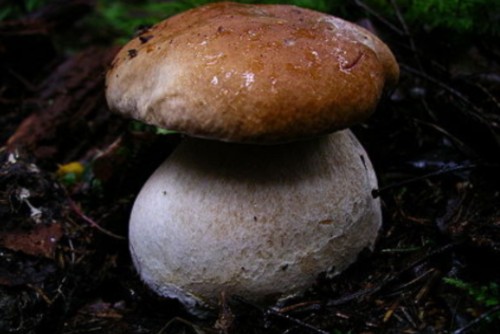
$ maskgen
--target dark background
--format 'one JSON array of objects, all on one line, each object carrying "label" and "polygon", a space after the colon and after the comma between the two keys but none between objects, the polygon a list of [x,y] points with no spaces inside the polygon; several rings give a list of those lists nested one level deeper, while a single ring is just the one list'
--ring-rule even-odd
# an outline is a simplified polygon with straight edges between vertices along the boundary
[{"label": "dark background", "polygon": [[374,252],[362,253],[358,262],[334,279],[322,278],[302,296],[278,307],[255,305],[236,296],[229,298],[221,315],[199,320],[185,313],[177,302],[158,298],[142,285],[130,261],[126,237],[129,212],[134,199],[144,181],[180,140],[180,136],[109,113],[104,98],[104,74],[119,45],[131,38],[136,30],[206,1],[64,1],[2,1],[0,7],[0,221],[0,333],[392,333],[496,333],[500,324],[500,70],[500,6],[497,1],[410,1],[287,1],[355,21],[380,36],[393,50],[402,68],[399,86],[385,95],[371,119],[353,129],[367,150],[378,174],[385,222]]}]

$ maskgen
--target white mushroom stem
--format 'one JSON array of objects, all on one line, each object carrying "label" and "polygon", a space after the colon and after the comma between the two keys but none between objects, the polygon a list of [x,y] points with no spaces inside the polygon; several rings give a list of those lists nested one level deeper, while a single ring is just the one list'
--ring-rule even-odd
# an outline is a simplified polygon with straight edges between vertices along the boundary
[{"label": "white mushroom stem", "polygon": [[361,250],[372,247],[381,223],[380,203],[370,195],[377,186],[376,178],[367,154],[349,129],[320,138],[282,145],[264,146],[234,144],[187,138],[157,170],[143,187],[134,205],[130,225],[130,246],[134,262],[144,281],[161,295],[177,298],[190,307],[201,301],[212,303],[222,290],[254,300],[294,294],[312,285],[320,272],[332,274],[343,269],[354,261]]}]

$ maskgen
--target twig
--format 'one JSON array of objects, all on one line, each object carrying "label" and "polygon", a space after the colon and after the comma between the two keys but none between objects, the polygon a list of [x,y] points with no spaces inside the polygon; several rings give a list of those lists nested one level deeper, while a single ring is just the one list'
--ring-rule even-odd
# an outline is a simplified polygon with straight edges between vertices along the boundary
[{"label": "twig", "polygon": [[434,268],[432,268],[415,278],[411,280],[410,281],[396,287],[395,290],[403,290],[413,285],[429,275],[430,274],[435,272],[437,270]]},{"label": "twig", "polygon": [[281,308],[275,310],[280,313],[286,313],[294,311],[301,308],[308,307],[312,305],[316,305],[320,304],[320,301],[319,300],[315,300],[313,301],[306,301],[298,303]]},{"label": "twig", "polygon": [[473,81],[467,80],[470,82],[481,90],[493,103],[496,107],[497,110],[500,110],[500,101],[485,87],[481,84],[475,81]]},{"label": "twig", "polygon": [[315,327],[309,324],[298,319],[285,314],[283,314],[276,310],[269,308],[264,309],[261,307],[241,297],[233,294],[232,298],[237,301],[260,311],[265,317],[269,316],[273,316],[292,323],[302,328],[314,333],[321,334],[329,334],[328,332],[321,329]]},{"label": "twig", "polygon": [[180,317],[175,317],[171,319],[155,334],[162,334],[171,326],[177,322],[186,326],[188,326],[192,329],[198,333],[198,326],[197,326],[193,323],[187,320]]},{"label": "twig", "polygon": [[315,327],[296,318],[290,316],[286,314],[282,314],[275,311],[271,309],[267,309],[266,313],[282,319],[286,320],[295,324],[314,333],[323,334],[329,334],[329,332],[323,330]]},{"label": "twig", "polygon": [[43,289],[35,285],[28,283],[27,286],[33,290],[45,301],[47,305],[52,305],[53,301],[51,298],[49,298]]},{"label": "twig", "polygon": [[[472,108],[475,112],[480,113],[483,111],[478,107],[467,98],[463,94],[446,84],[436,78],[431,76],[424,72],[411,67],[405,64],[400,63],[400,68],[405,71],[412,74],[416,75],[436,85],[446,91],[460,100],[464,103]],[[477,115],[476,118],[480,119]]]},{"label": "twig", "polygon": [[450,250],[460,243],[455,241],[454,243],[450,243],[427,254],[421,258],[415,261],[395,274],[386,279],[382,282],[369,289],[361,290],[334,300],[330,300],[327,304],[327,306],[337,306],[366,295],[372,294],[377,292],[381,290],[388,285],[395,281],[406,272],[432,257],[443,253]]},{"label": "twig", "polygon": [[461,93],[448,85],[437,79],[427,74],[422,71],[417,70],[409,66],[404,64],[400,64],[401,69],[415,75],[419,76],[424,79],[436,85],[444,90],[461,101],[466,105],[470,107],[474,112],[469,112],[467,115],[472,117],[480,123],[485,126],[490,133],[495,142],[496,146],[500,148],[500,139],[498,135],[492,127],[489,120],[483,116],[483,109],[482,109],[472,102],[465,96]]},{"label": "twig", "polygon": [[6,71],[10,74],[16,79],[23,85],[24,85],[26,89],[30,92],[36,92],[39,88],[30,82],[20,74],[10,68],[6,68]]},{"label": "twig", "polygon": [[327,306],[338,306],[346,303],[363,296],[367,295],[372,294],[378,291],[382,288],[382,284],[380,284],[372,288],[358,291],[354,293],[335,299],[328,301]]},{"label": "twig", "polygon": [[402,27],[404,32],[404,36],[408,38],[408,42],[410,46],[410,49],[419,68],[422,69],[422,67],[421,62],[418,56],[418,51],[412,35],[400,10],[395,0],[390,0],[390,2],[395,12],[399,22]]},{"label": "twig", "polygon": [[[422,120],[418,119],[414,119],[415,122],[421,124],[430,128],[445,136],[447,138],[455,145],[455,147],[465,154],[467,156],[473,156],[472,150],[461,140],[452,134],[448,131],[441,127],[436,124]],[[424,99],[422,99],[424,106],[430,114],[434,114],[429,108],[426,103]]]},{"label": "twig", "polygon": [[408,311],[406,307],[402,306],[404,307],[400,307],[401,312],[402,312],[406,319],[411,325],[414,328],[418,328],[417,322],[415,320]]},{"label": "twig", "polygon": [[437,282],[440,277],[442,277],[442,272],[439,270],[434,270],[434,271],[427,281],[425,285],[420,289],[415,297],[414,301],[417,305],[419,303],[427,297],[430,291],[432,286]]},{"label": "twig", "polygon": [[126,238],[122,236],[113,233],[105,229],[93,220],[84,214],[80,208],[76,204],[72,199],[68,198],[69,203],[70,207],[77,215],[91,226],[95,228],[101,232],[109,236],[119,240],[126,240]]},{"label": "twig", "polygon": [[400,303],[400,299],[398,299],[391,305],[384,315],[382,322],[385,323],[387,323],[391,318],[394,314],[395,310],[399,307]]},{"label": "twig", "polygon": [[380,194],[388,190],[401,187],[413,183],[433,177],[446,174],[460,171],[473,169],[479,167],[479,165],[470,163],[464,165],[444,168],[422,175],[391,184],[372,191],[372,196],[375,198],[380,196]]},{"label": "twig", "polygon": [[483,313],[478,317],[459,329],[454,331],[453,334],[459,334],[466,333],[469,329],[477,324],[486,318],[500,311],[500,305],[498,305]]},{"label": "twig", "polygon": [[406,34],[401,30],[393,24],[384,18],[384,17],[368,6],[362,1],[358,0],[354,0],[355,4],[367,12],[375,17],[381,22],[393,30],[398,34],[402,36]]},{"label": "twig", "polygon": [[219,315],[215,323],[214,327],[218,330],[220,334],[226,334],[230,333],[232,328],[234,324],[235,317],[228,303],[225,290],[220,293],[219,302]]}]

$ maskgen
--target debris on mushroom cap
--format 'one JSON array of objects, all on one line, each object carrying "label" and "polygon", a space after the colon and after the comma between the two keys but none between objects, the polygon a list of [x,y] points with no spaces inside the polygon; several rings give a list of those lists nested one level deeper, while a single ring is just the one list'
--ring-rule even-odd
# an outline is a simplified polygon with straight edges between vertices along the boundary
[{"label": "debris on mushroom cap", "polygon": [[134,263],[143,280],[160,295],[178,299],[191,311],[196,311],[197,304],[209,303],[213,305],[221,292],[239,295],[254,301],[266,301],[267,297],[282,297],[302,291],[313,284],[320,273],[341,271],[355,260],[360,251],[373,245],[381,222],[380,202],[370,194],[377,186],[375,174],[365,151],[349,130],[342,130],[329,135],[301,142],[267,146],[234,144],[187,138],[147,181],[135,202],[130,222],[130,248]]},{"label": "debris on mushroom cap", "polygon": [[399,69],[394,57],[386,45],[368,31],[356,25],[322,13],[287,5],[251,5],[231,3],[214,3],[185,12],[164,21],[143,32],[123,47],[116,57],[107,75],[107,99],[111,109],[158,126],[186,133],[193,136],[212,138],[225,141],[264,143],[289,141],[342,129],[367,118],[374,109],[385,87],[398,81]]}]

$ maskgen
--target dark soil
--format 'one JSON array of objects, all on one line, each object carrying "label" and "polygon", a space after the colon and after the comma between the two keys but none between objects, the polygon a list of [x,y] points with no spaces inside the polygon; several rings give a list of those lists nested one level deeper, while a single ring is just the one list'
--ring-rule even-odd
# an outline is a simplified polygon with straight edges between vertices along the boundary
[{"label": "dark soil", "polygon": [[[461,36],[460,43],[451,42],[446,31],[420,31],[412,35],[400,34],[373,16],[368,22],[394,50],[403,70],[398,88],[385,96],[371,119],[353,130],[369,152],[379,177],[380,188],[374,195],[382,198],[385,222],[375,249],[361,254],[359,261],[334,279],[318,278],[317,284],[301,297],[273,307],[256,305],[235,296],[226,297],[218,317],[199,320],[185,313],[176,301],[161,299],[149,291],[139,280],[129,257],[127,239],[128,216],[135,196],[151,172],[173,149],[181,138],[177,135],[158,135],[155,129],[110,113],[104,99],[104,74],[118,47],[106,46],[78,28],[78,20],[93,10],[91,1],[60,2],[19,20],[0,22],[0,121],[2,146],[0,156],[0,333],[427,333],[497,333],[500,322],[500,43],[487,36]],[[61,46],[66,37],[82,41],[81,47],[71,52]],[[360,17],[366,13],[358,7]]]}]

